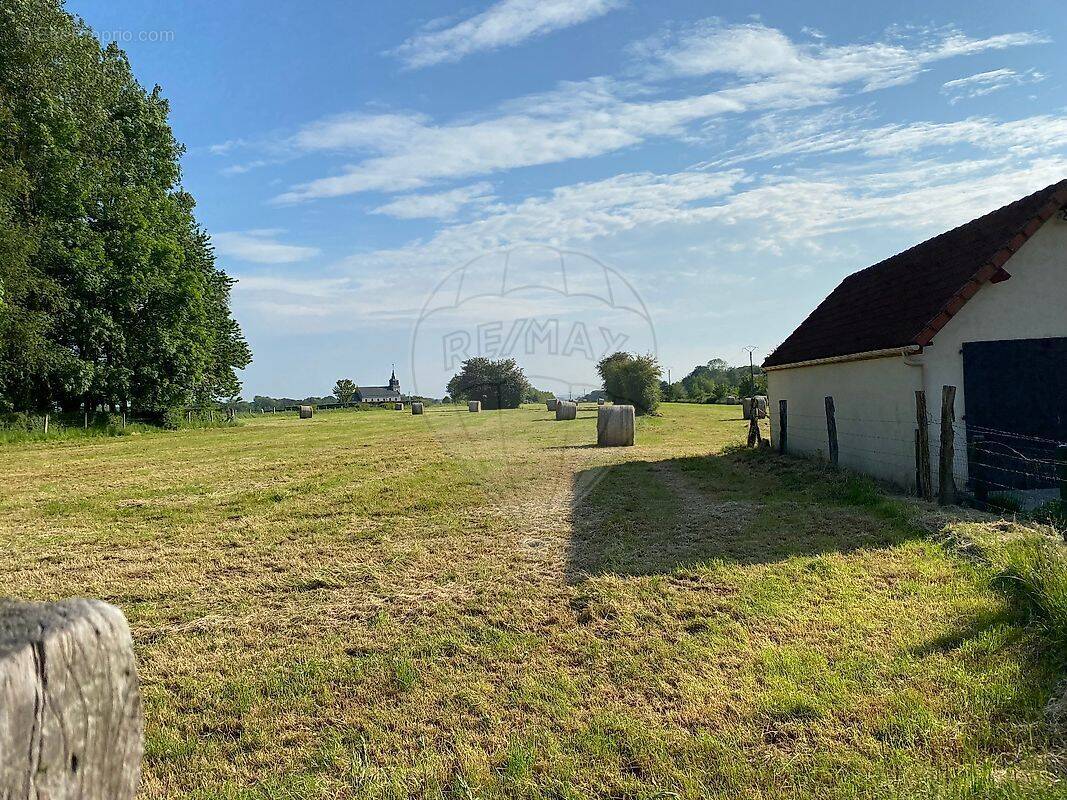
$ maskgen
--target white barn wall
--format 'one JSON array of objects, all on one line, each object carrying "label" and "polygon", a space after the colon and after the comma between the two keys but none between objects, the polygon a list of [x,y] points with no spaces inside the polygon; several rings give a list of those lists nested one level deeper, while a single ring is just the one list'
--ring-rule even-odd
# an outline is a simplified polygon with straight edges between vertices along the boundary
[{"label": "white barn wall", "polygon": [[[970,342],[1038,338],[1067,337],[1067,222],[1056,215],[1032,236],[1003,268],[1013,277],[1000,283],[984,285],[947,324],[916,359],[924,364],[925,386],[931,419],[939,421],[942,387],[949,384],[957,387],[955,410],[957,420],[955,440],[957,484],[962,487],[966,478],[966,437],[963,418],[965,405],[962,344]],[[939,426],[931,425],[931,448],[932,470],[936,487],[939,452]]]},{"label": "white barn wall", "polygon": [[[787,452],[825,459],[828,451],[823,397],[831,394],[835,398],[840,465],[912,489],[915,483],[914,449],[915,421],[914,392],[921,387],[926,390],[929,418],[939,423],[942,385],[957,386],[955,448],[958,486],[966,481],[965,399],[961,346],[966,342],[1067,336],[1067,223],[1057,215],[1047,222],[1004,266],[1012,276],[1008,281],[984,285],[943,328],[921,354],[905,358],[901,356],[769,370],[768,377],[772,445],[778,447],[778,400],[788,399]],[[939,425],[930,424],[931,471],[936,491],[939,454]]]},{"label": "white barn wall", "polygon": [[824,460],[829,457],[824,398],[833,395],[841,466],[907,487],[914,486],[914,434],[915,426],[914,393],[921,385],[920,369],[906,364],[901,356],[768,371],[768,390],[772,446],[778,448],[779,424],[779,399],[787,399],[787,453],[813,456]]}]

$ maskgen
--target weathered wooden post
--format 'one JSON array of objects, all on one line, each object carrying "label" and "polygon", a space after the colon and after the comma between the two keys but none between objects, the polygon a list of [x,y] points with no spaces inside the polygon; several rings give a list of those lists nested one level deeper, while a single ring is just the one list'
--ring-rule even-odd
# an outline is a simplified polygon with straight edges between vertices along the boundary
[{"label": "weathered wooden post", "polygon": [[50,418],[47,412],[44,419],[44,434],[47,436],[49,429],[49,422]]},{"label": "weathered wooden post", "polygon": [[759,417],[757,411],[756,397],[750,398],[750,408],[749,425],[747,443],[747,447],[757,447],[761,445],[761,432],[759,426]]},{"label": "weathered wooden post", "polygon": [[88,426],[88,422],[89,414],[87,409],[84,413],[83,428],[87,430],[89,425]]},{"label": "weathered wooden post", "polygon": [[143,751],[143,711],[131,637],[125,617],[119,609],[101,601],[76,599],[52,603],[0,603],[0,798],[7,800],[40,800],[44,798],[79,800],[132,800],[137,792]]},{"label": "weathered wooden post", "polygon": [[836,467],[839,463],[839,454],[838,437],[836,423],[836,416],[834,400],[832,396],[826,396],[824,399],[826,420],[828,437],[828,452],[830,463]]},{"label": "weathered wooden post", "polygon": [[916,407],[917,435],[916,455],[917,463],[917,487],[919,495],[928,501],[932,499],[932,478],[930,462],[928,421],[925,391],[918,389],[915,393]]},{"label": "weathered wooden post", "polygon": [[780,399],[779,404],[779,454],[786,454],[787,450],[787,433],[788,429],[787,422],[787,399]]},{"label": "weathered wooden post", "polygon": [[951,505],[956,503],[956,490],[954,474],[954,405],[956,390],[955,386],[944,385],[942,393],[941,426],[940,435],[939,470],[939,505]]}]

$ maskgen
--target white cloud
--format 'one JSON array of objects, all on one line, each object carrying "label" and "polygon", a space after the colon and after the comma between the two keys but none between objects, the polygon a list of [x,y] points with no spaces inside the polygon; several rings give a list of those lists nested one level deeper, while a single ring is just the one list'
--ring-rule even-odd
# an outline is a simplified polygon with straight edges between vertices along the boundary
[{"label": "white cloud", "polygon": [[839,47],[794,43],[779,31],[756,24],[727,27],[706,23],[682,34],[678,40],[645,44],[644,55],[661,74],[702,75],[720,71],[743,79],[739,84],[703,94],[664,99],[662,89],[602,77],[560,86],[554,91],[511,101],[484,118],[437,124],[420,115],[399,113],[337,117],[310,124],[292,138],[292,146],[308,150],[350,150],[372,154],[337,174],[296,185],[274,199],[279,204],[372,191],[396,192],[419,188],[435,181],[485,175],[505,170],[597,156],[640,144],[653,137],[685,136],[691,125],[728,114],[809,107],[839,100],[851,84],[867,91],[913,80],[926,64],[958,55],[1039,42],[1042,37],[1024,32],[974,40],[953,32],[918,42],[911,49],[897,42]]},{"label": "white cloud", "polygon": [[[851,147],[894,157],[848,164],[831,164],[789,175],[753,175],[736,168],[721,171],[691,170],[665,174],[629,173],[602,180],[559,187],[547,195],[488,207],[480,219],[446,226],[429,240],[349,257],[347,266],[358,271],[388,267],[416,270],[459,264],[480,253],[525,242],[540,242],[568,248],[589,241],[609,242],[630,231],[648,237],[656,227],[701,225],[710,247],[771,253],[795,253],[798,245],[814,253],[824,250],[823,237],[870,228],[909,228],[932,235],[1058,180],[1067,172],[1067,118],[1038,117],[1003,123],[979,119],[957,124],[920,123],[859,131],[829,147]],[[947,139],[979,144],[988,151],[985,158],[948,155],[941,159],[914,160],[919,154]]]},{"label": "white cloud", "polygon": [[264,159],[256,159],[248,162],[235,164],[223,168],[220,172],[226,176],[240,175],[262,167],[275,162]]},{"label": "white cloud", "polygon": [[225,155],[236,149],[246,146],[248,143],[245,139],[238,138],[215,144],[209,146],[208,151],[213,155]]},{"label": "white cloud", "polygon": [[269,229],[244,231],[222,232],[212,234],[212,240],[216,251],[221,255],[256,263],[272,264],[297,262],[317,256],[320,252],[319,248],[290,245],[279,242],[276,237],[283,231]]},{"label": "white cloud", "polygon": [[[1001,152],[983,162],[972,159],[827,167],[797,175],[752,175],[736,169],[717,172],[686,170],[668,174],[632,173],[557,188],[546,195],[490,205],[480,219],[446,225],[428,240],[350,256],[340,267],[353,277],[333,279],[240,278],[234,303],[266,315],[314,320],[321,330],[335,330],[370,320],[409,324],[416,316],[432,280],[486,252],[534,242],[569,248],[617,246],[622,240],[659,243],[641,257],[647,268],[642,274],[652,286],[672,282],[674,296],[711,281],[719,290],[738,278],[720,265],[723,256],[765,264],[786,261],[790,270],[803,272],[812,257],[823,263],[837,249],[835,236],[866,230],[912,230],[916,241],[964,222],[1067,175],[1067,154],[1060,153],[1026,161]],[[693,262],[671,244],[687,249],[685,231],[700,231],[701,255]],[[699,276],[671,267],[686,262],[698,265]],[[530,311],[519,308],[510,310],[519,316]]]},{"label": "white cloud", "polygon": [[831,115],[794,122],[788,115],[779,120],[772,117],[763,121],[763,127],[746,145],[743,152],[718,161],[713,166],[727,166],[751,160],[787,156],[860,152],[873,157],[901,156],[929,148],[944,149],[964,145],[986,151],[1022,156],[1032,156],[1060,150],[1067,139],[1067,116],[1037,115],[1016,120],[1001,121],[986,117],[976,117],[942,123],[924,121],[864,128],[838,125],[842,117]]},{"label": "white cloud", "polygon": [[346,150],[382,150],[416,136],[426,127],[428,120],[424,115],[409,113],[388,113],[384,114],[345,114],[328,117],[305,126],[292,139],[289,144],[298,151]]},{"label": "white cloud", "polygon": [[942,93],[948,96],[950,104],[954,105],[960,101],[987,95],[1006,88],[1036,83],[1045,79],[1045,75],[1033,69],[1020,73],[1008,68],[994,70],[980,73],[963,78],[948,81],[942,85]]},{"label": "white cloud", "polygon": [[445,62],[457,61],[473,53],[516,45],[528,39],[580,24],[608,13],[622,5],[621,0],[500,0],[481,13],[442,30],[425,31],[409,39],[390,53],[403,59],[409,68],[418,68]]},{"label": "white cloud", "polygon": [[371,213],[386,215],[401,219],[433,218],[446,220],[454,218],[461,208],[476,203],[483,204],[492,199],[492,185],[486,182],[480,182],[472,185],[438,193],[407,195],[373,209]]},{"label": "white cloud", "polygon": [[1033,33],[1011,33],[975,40],[952,30],[911,47],[895,42],[879,42],[838,46],[795,43],[780,31],[760,24],[726,26],[713,18],[690,26],[675,34],[662,35],[649,40],[638,52],[650,61],[654,76],[701,76],[717,73],[727,73],[748,78],[776,76],[807,84],[837,86],[859,81],[865,91],[911,82],[928,64],[958,56],[1048,42],[1047,37]]}]

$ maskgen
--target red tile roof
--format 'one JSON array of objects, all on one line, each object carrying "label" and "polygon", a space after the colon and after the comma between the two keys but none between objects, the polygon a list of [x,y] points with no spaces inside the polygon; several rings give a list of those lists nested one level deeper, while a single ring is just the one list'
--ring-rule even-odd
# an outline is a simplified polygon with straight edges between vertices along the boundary
[{"label": "red tile roof", "polygon": [[1067,178],[1044,189],[922,243],[888,259],[848,276],[764,362],[764,368],[912,345],[925,345],[985,282],[1006,279],[1002,266],[1046,221],[1067,204]]}]

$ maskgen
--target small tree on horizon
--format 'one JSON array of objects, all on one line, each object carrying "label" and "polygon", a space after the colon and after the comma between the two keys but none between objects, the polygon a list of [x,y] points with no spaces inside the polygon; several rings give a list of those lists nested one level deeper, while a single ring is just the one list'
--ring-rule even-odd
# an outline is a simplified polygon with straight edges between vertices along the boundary
[{"label": "small tree on horizon", "polygon": [[349,404],[359,389],[353,380],[347,378],[343,378],[337,380],[333,389],[333,393],[340,404]]}]

